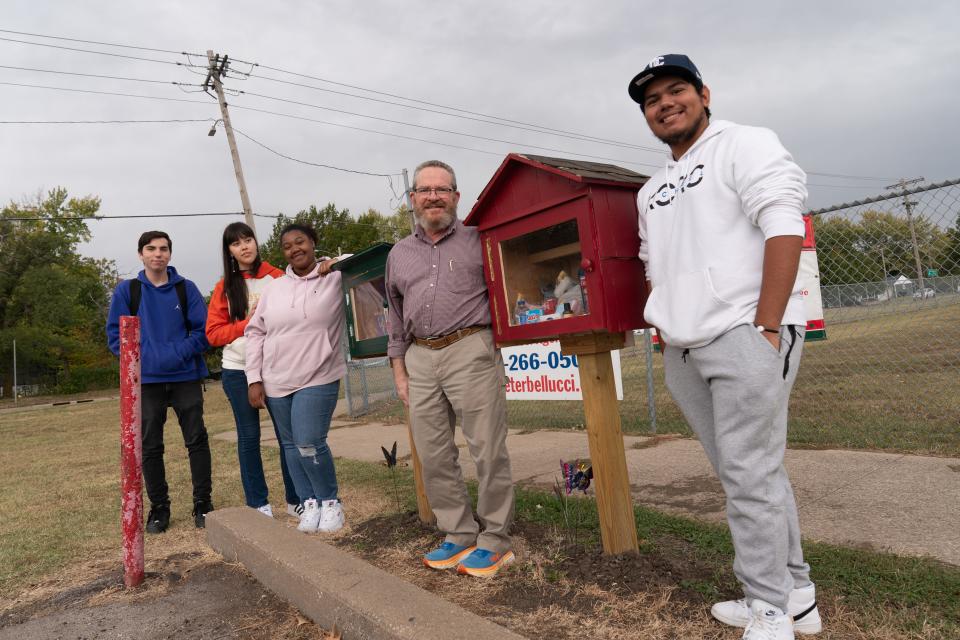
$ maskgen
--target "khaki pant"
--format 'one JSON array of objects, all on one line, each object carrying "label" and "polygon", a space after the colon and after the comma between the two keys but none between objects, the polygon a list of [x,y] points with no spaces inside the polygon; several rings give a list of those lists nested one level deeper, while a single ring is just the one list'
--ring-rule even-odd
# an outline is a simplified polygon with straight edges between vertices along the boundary
[{"label": "khaki pant", "polygon": [[[413,343],[406,353],[405,362],[409,377],[409,394],[411,429],[422,467],[425,490],[440,530],[446,534],[445,541],[468,546],[476,543],[478,547],[501,553],[511,548],[508,531],[513,519],[514,497],[510,463],[506,445],[506,410],[504,365],[490,330],[484,330],[437,351]],[[454,442],[455,425],[458,418],[471,456],[475,463],[479,482],[477,512],[483,526],[482,533],[473,517],[470,500],[458,460],[459,451]]]}]

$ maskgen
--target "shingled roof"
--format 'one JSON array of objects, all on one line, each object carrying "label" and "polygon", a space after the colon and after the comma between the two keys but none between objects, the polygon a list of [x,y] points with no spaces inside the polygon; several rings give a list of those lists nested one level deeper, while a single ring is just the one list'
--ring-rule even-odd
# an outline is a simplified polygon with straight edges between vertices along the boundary
[{"label": "shingled roof", "polygon": [[640,184],[644,184],[649,177],[613,164],[609,164],[526,154],[516,154],[522,157],[584,178],[617,181]]}]

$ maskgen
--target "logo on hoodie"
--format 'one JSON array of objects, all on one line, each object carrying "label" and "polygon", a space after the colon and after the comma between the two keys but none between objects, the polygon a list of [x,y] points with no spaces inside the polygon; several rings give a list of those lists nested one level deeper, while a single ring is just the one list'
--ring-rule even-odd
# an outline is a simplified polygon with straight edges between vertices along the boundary
[{"label": "logo on hoodie", "polygon": [[680,176],[677,185],[667,182],[660,186],[654,193],[650,200],[649,209],[654,211],[655,207],[664,207],[670,205],[679,193],[684,193],[687,189],[691,189],[702,183],[704,176],[704,164],[698,164],[690,171],[688,175]]}]

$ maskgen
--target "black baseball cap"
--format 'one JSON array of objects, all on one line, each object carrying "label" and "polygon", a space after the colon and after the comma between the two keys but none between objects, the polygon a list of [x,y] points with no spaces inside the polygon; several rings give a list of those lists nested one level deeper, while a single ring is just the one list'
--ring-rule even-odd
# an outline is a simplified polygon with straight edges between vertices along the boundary
[{"label": "black baseball cap", "polygon": [[642,107],[645,95],[645,87],[654,78],[665,75],[674,75],[685,79],[692,83],[699,92],[703,88],[703,81],[697,68],[687,55],[679,54],[666,54],[657,57],[647,63],[643,70],[632,79],[628,87],[629,96]]}]

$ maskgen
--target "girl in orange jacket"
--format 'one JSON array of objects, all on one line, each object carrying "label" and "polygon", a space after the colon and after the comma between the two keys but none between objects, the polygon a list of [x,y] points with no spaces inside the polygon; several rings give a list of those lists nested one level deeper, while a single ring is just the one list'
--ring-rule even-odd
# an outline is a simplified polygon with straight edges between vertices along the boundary
[{"label": "girl in orange jacket", "polygon": [[[248,387],[245,372],[245,345],[244,330],[264,289],[276,278],[283,276],[283,272],[261,259],[253,230],[247,224],[236,222],[227,226],[223,232],[222,245],[224,276],[216,285],[210,300],[207,318],[206,335],[211,347],[223,346],[222,367],[222,386],[233,410],[237,431],[238,452],[241,480],[247,505],[271,517],[272,513],[260,452],[260,423],[259,410],[251,406],[248,399]],[[281,448],[280,459],[288,513],[297,517],[303,510]]]}]

